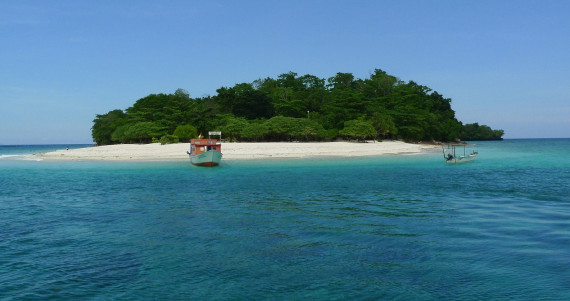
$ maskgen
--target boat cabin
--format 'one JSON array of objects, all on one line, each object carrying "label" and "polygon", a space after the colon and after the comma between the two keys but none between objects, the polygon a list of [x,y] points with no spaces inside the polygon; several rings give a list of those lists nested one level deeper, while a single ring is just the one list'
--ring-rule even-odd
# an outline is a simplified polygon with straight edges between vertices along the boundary
[{"label": "boat cabin", "polygon": [[214,151],[221,152],[221,144],[217,143],[217,139],[191,139],[190,144],[191,144],[190,149],[190,153],[188,154],[195,155],[209,151]]}]

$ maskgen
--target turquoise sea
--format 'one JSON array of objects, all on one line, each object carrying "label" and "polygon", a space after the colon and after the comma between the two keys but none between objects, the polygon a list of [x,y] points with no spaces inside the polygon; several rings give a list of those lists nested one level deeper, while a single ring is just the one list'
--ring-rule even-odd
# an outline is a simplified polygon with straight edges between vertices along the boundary
[{"label": "turquoise sea", "polygon": [[217,168],[194,167],[188,162],[62,162],[30,160],[18,155],[46,150],[62,149],[67,146],[0,146],[0,300],[421,300],[570,300],[570,139],[531,139],[478,143],[479,156],[475,162],[459,165],[445,165],[441,152],[424,154],[343,159],[301,159],[246,161],[226,160]]}]

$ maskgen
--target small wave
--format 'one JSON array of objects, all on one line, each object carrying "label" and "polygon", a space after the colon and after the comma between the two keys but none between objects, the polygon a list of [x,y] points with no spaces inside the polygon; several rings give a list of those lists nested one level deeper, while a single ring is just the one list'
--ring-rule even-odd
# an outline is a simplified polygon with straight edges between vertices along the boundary
[{"label": "small wave", "polygon": [[17,154],[13,154],[15,155],[0,155],[0,160],[13,160],[32,161],[41,161],[44,159],[35,158],[29,155]]},{"label": "small wave", "polygon": [[1,155],[0,153],[0,159],[12,158],[17,157],[24,156],[22,155]]},{"label": "small wave", "polygon": [[18,160],[27,161],[43,161],[43,159],[33,157],[29,156],[23,156],[20,158],[18,158]]},{"label": "small wave", "polygon": [[402,153],[402,155],[407,156],[415,156],[424,155],[427,153],[418,152],[414,152],[416,153]]}]

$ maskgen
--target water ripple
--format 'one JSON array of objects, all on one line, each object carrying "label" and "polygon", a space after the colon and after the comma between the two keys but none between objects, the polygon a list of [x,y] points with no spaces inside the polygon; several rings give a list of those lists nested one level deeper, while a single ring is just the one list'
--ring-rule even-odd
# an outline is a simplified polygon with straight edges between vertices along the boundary
[{"label": "water ripple", "polygon": [[103,163],[3,162],[0,176],[0,299],[183,299],[210,299],[421,300],[569,300],[570,209],[568,167],[546,168],[538,164],[502,166],[481,161],[469,166],[447,166],[432,162],[430,157],[415,157],[368,158],[342,162],[299,160],[248,163],[237,161],[217,169],[200,169],[178,163]]}]

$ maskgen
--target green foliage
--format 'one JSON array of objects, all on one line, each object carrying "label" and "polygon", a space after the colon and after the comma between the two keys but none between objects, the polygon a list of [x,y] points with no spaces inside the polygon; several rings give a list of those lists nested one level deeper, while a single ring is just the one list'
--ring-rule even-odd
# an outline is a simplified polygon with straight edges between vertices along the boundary
[{"label": "green foliage", "polygon": [[111,136],[111,140],[115,143],[126,143],[127,141],[125,134],[126,130],[128,129],[130,125],[128,124],[117,127],[115,130],[114,130]]},{"label": "green foliage", "polygon": [[501,140],[504,133],[504,130],[492,130],[489,126],[485,125],[480,125],[477,123],[473,123],[471,124],[467,124],[463,126],[461,136],[462,140],[474,141],[479,140]]},{"label": "green foliage", "polygon": [[293,139],[293,137],[298,130],[299,126],[298,118],[280,116],[276,116],[266,121],[266,124],[273,140],[277,140],[279,141],[284,140],[289,141]]},{"label": "green foliage", "polygon": [[325,130],[324,138],[327,139],[332,140],[339,136],[339,130],[335,128],[331,128],[333,129],[329,129]]},{"label": "green foliage", "polygon": [[186,90],[179,88],[174,92],[174,96],[175,96],[182,99],[190,99],[190,94]]},{"label": "green foliage", "polygon": [[411,141],[452,141],[460,138],[469,140],[500,139],[505,132],[476,124],[463,125],[456,118],[451,106],[451,100],[425,86],[410,81],[406,83],[380,69],[375,69],[368,78],[360,79],[349,73],[338,73],[326,80],[309,74],[300,76],[292,71],[273,78],[258,79],[251,83],[242,83],[217,89],[217,95],[192,99],[187,91],[178,88],[173,94],[152,94],[138,100],[126,110],[113,110],[105,114],[97,115],[93,121],[92,134],[93,140],[99,145],[117,143],[142,143],[151,141],[151,137],[176,136],[183,140],[214,130],[221,130],[224,136],[231,140],[270,141],[313,140],[332,140],[340,136],[354,139],[371,138],[401,139]]},{"label": "green foliage", "polygon": [[192,138],[194,138],[198,136],[198,131],[194,126],[190,125],[179,125],[181,126],[177,126],[173,133],[173,135],[177,137],[183,141],[187,141]]},{"label": "green foliage", "polygon": [[158,124],[153,122],[138,122],[128,127],[124,133],[124,138],[131,142],[146,143],[150,142],[153,137],[162,136],[164,133],[164,128]]},{"label": "green foliage", "polygon": [[159,141],[162,145],[174,143],[179,143],[179,137],[175,135],[165,135],[161,137]]},{"label": "green foliage", "polygon": [[266,124],[261,122],[247,122],[249,123],[245,124],[241,131],[241,137],[242,137],[247,140],[253,141],[257,141],[262,140],[264,136],[268,134],[269,130]]},{"label": "green foliage", "polygon": [[243,129],[249,124],[245,118],[241,117],[236,117],[230,114],[226,114],[228,115],[220,116],[221,121],[220,128],[224,136],[231,138],[229,139],[234,139],[241,138]]},{"label": "green foliage", "polygon": [[230,88],[223,87],[217,90],[218,94],[215,98],[219,104],[222,112],[232,113],[233,115],[249,119],[264,118],[269,118],[273,115],[274,109],[272,99],[264,92],[254,89],[252,84],[242,83]]},{"label": "green foliage", "polygon": [[369,123],[365,121],[359,120],[351,120],[345,122],[345,126],[339,133],[340,135],[354,139],[364,140],[368,138],[374,138],[377,133],[375,128]]},{"label": "green foliage", "polygon": [[293,133],[293,137],[297,140],[309,141],[320,140],[324,138],[326,134],[326,131],[323,126],[314,120],[304,118],[300,118],[296,120],[298,121],[298,125]]},{"label": "green foliage", "polygon": [[106,114],[96,115],[96,117],[93,121],[92,133],[93,141],[99,145],[103,145],[110,144],[114,141],[112,137],[113,132],[119,127],[125,123],[125,119],[126,115],[123,111],[119,110],[112,110]]},{"label": "green foliage", "polygon": [[398,134],[398,130],[391,115],[381,112],[374,112],[368,119],[373,127],[376,129],[377,136],[384,137],[390,137],[394,136]]}]

